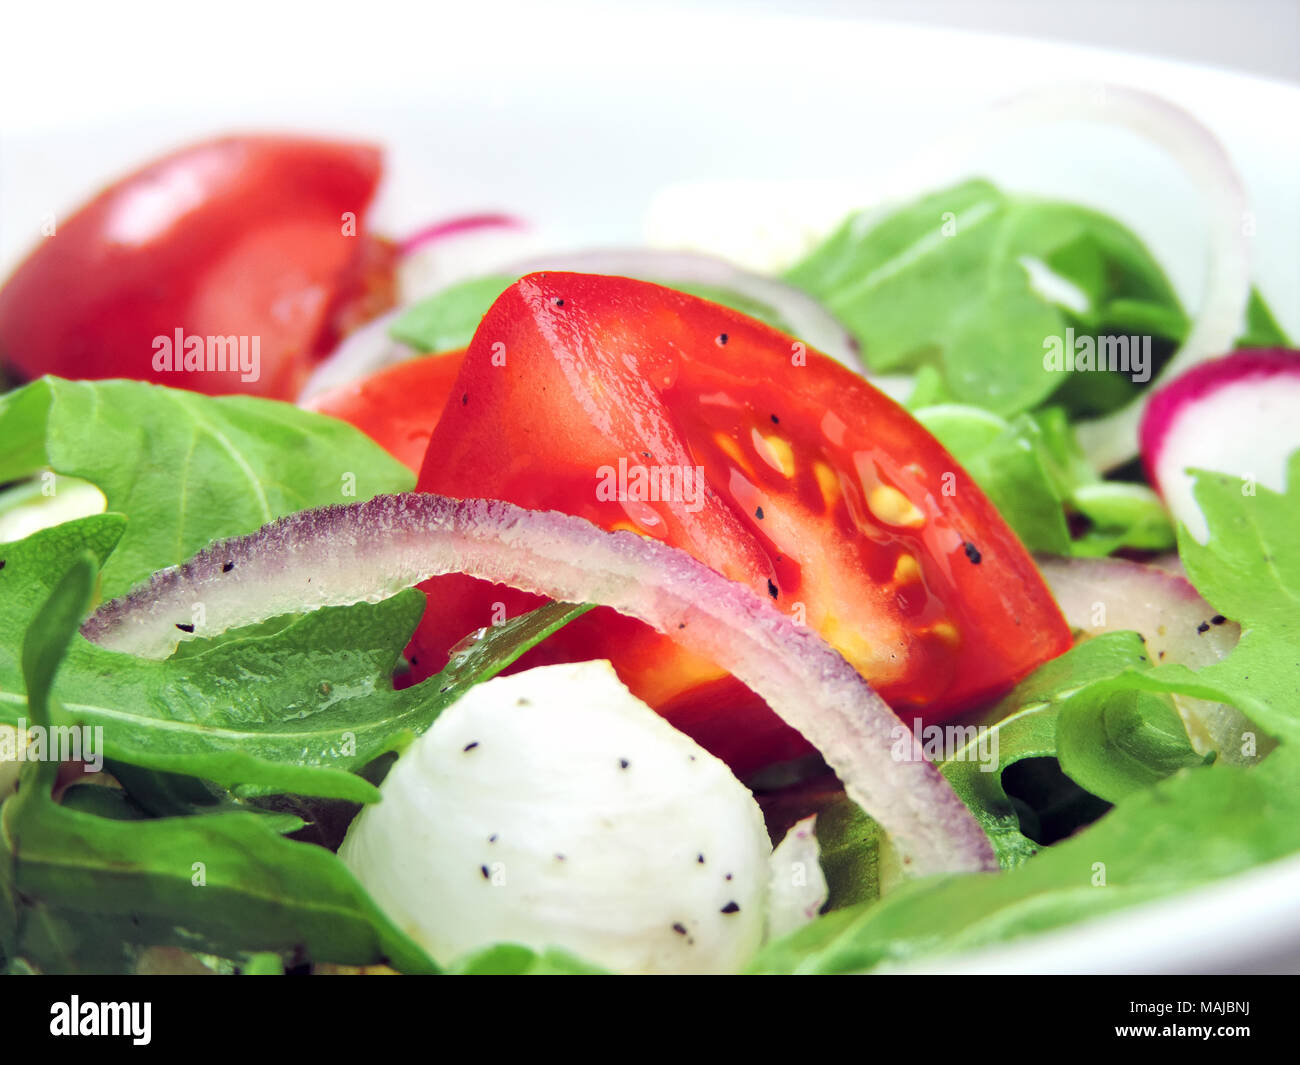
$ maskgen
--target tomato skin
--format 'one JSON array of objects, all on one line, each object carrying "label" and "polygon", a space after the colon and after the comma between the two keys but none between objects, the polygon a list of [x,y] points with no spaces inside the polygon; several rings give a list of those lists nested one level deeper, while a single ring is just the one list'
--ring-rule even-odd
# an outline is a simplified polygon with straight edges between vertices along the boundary
[{"label": "tomato skin", "polygon": [[377,372],[361,380],[340,385],[305,402],[306,408],[349,422],[418,474],[436,424],[456,381],[465,353],[463,349],[411,359]]},{"label": "tomato skin", "polygon": [[[1029,555],[974,483],[938,443],[898,405],[829,359],[736,312],[650,284],[619,278],[552,273],[526,276],[496,301],[475,336],[429,446],[417,488],[462,497],[487,497],[579,515],[606,529],[629,528],[674,544],[815,628],[870,680],[904,718],[921,712],[934,721],[993,699],[1038,665],[1070,647],[1070,632]],[[515,665],[607,656],[632,690],[742,774],[808,751],[804,743],[733,677],[638,623],[597,610],[565,628]],[[430,606],[412,644],[417,677],[439,669],[451,644],[471,630],[536,603],[533,598],[461,576],[427,581]],[[596,485],[620,460],[662,470],[702,469],[706,486],[695,497],[653,501],[603,498]]]},{"label": "tomato skin", "polygon": [[[190,146],[158,160],[111,185],[65,221],[28,256],[0,291],[0,361],[28,377],[49,373],[72,378],[130,377],[213,394],[240,392],[293,399],[330,336],[331,318],[348,292],[359,285],[357,264],[374,261],[361,226],[382,172],[380,151],[369,146],[293,137],[230,136]],[[155,337],[173,338],[179,328],[184,336],[259,337],[261,374],[251,382],[225,370],[170,371],[154,369]],[[343,216],[356,215],[350,228]]]}]

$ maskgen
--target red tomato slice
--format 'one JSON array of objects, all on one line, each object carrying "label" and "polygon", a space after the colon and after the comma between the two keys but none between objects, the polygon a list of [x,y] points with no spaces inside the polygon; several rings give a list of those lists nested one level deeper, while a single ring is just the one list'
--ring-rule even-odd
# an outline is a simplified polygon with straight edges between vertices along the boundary
[{"label": "red tomato slice", "polygon": [[[475,335],[425,458],[418,489],[463,497],[486,497],[579,515],[606,529],[628,529],[666,541],[752,588],[819,631],[900,711],[942,717],[995,698],[1039,664],[1070,647],[1071,634],[1033,562],[988,500],[945,450],[899,406],[840,365],[742,314],[658,286],[620,278],[548,272],[526,276],[498,299]],[[806,751],[802,741],[735,679],[636,622],[595,610],[547,641],[518,665],[607,656],[632,690],[742,773]],[[451,644],[473,629],[533,605],[533,598],[459,576],[428,581],[429,607],[411,647],[418,676],[441,667]]]},{"label": "red tomato slice", "polygon": [[[108,188],[56,228],[30,255],[0,291],[0,362],[29,377],[50,373],[73,378],[130,377],[215,394],[245,392],[281,398],[294,397],[316,358],[338,338],[332,317],[374,289],[393,258],[363,235],[364,217],[381,175],[381,154],[373,147],[300,138],[258,136],[222,138],[189,147],[152,163]],[[250,365],[253,338],[258,338],[258,377],[209,367],[207,338],[247,337]],[[203,346],[203,368],[179,372],[155,367],[164,352],[155,338],[175,339],[199,338]],[[222,344],[212,348],[214,367]]]},{"label": "red tomato slice", "polygon": [[338,386],[304,403],[305,407],[349,422],[418,474],[436,423],[459,373],[465,352],[460,350],[416,358],[385,369],[360,380]]}]

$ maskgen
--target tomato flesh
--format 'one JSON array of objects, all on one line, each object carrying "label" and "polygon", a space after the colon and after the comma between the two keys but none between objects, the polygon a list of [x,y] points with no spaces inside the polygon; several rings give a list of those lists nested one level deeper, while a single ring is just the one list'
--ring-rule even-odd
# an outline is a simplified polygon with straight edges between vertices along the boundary
[{"label": "tomato flesh", "polygon": [[380,371],[358,381],[345,383],[318,395],[303,404],[307,408],[349,422],[418,474],[437,420],[456,381],[464,355],[462,350],[415,358]]},{"label": "tomato flesh", "polygon": [[[527,276],[502,295],[482,320],[430,440],[418,488],[464,498],[485,497],[581,516],[608,530],[626,529],[670,543],[764,596],[823,635],[902,713],[922,710],[933,720],[988,701],[1070,645],[1070,632],[1031,559],[986,498],[941,446],[902,408],[832,360],[737,312],[645,282],[550,272]],[[598,609],[555,635],[515,665],[607,656],[634,692],[742,773],[808,750],[749,690],[714,665],[636,622]],[[534,597],[455,575],[426,583],[430,606],[410,648],[417,677],[436,671],[464,633],[535,605]]]},{"label": "tomato flesh", "polygon": [[[190,147],[156,161],[112,185],[66,220],[31,253],[0,291],[0,362],[25,377],[50,373],[72,378],[129,377],[215,394],[243,392],[288,399],[295,396],[315,362],[353,319],[362,292],[372,297],[392,270],[392,254],[363,233],[364,217],[381,175],[381,153],[369,146],[287,137],[225,137]],[[155,339],[177,337],[209,337],[258,339],[257,375],[194,365],[180,372],[162,367]]]}]

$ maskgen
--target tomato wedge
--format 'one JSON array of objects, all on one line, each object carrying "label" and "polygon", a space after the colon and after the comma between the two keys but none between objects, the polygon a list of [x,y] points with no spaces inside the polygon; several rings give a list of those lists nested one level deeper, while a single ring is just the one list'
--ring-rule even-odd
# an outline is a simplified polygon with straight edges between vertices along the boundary
[{"label": "tomato wedge", "polygon": [[[1071,645],[1070,632],[1030,557],[987,499],[947,452],[902,408],[834,361],[737,312],[655,285],[622,278],[547,272],[524,277],[501,296],[481,322],[430,442],[417,487],[459,497],[487,497],[579,515],[608,530],[628,529],[669,543],[766,596],[832,643],[900,713],[923,710],[932,720],[986,702]],[[808,750],[754,695],[727,674],[633,621],[596,610],[541,645],[517,665],[607,656],[631,689],[742,774]],[[534,605],[533,598],[461,576],[428,581],[429,607],[411,646],[415,673],[424,676],[443,665],[450,645],[467,632]]]},{"label": "tomato wedge", "polygon": [[418,474],[425,456],[432,433],[458,375],[465,353],[463,349],[413,359],[379,371],[360,380],[339,385],[305,402],[304,407],[349,422]]},{"label": "tomato wedge", "polygon": [[[293,399],[316,360],[361,316],[372,314],[392,299],[393,249],[364,235],[364,217],[381,175],[380,151],[369,146],[290,137],[240,136],[206,141],[161,158],[107,188],[43,239],[0,291],[0,363],[28,378],[48,373],[74,378],[130,377],[216,394],[240,392]],[[253,337],[257,343],[257,372],[216,368],[231,359],[227,342],[246,338],[245,367],[252,367]],[[204,359],[183,367],[184,345],[199,337]],[[181,345],[169,369],[157,338]]]}]

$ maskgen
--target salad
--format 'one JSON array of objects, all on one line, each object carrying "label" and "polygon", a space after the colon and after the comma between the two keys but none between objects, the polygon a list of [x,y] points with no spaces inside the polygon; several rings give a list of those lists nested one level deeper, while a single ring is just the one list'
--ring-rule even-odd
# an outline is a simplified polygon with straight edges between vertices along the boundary
[{"label": "salad", "polygon": [[1211,283],[1199,308],[1184,307],[1150,248],[1106,212],[969,179],[870,205],[772,269],[755,270],[707,252],[657,248],[539,249],[528,223],[502,213],[443,219],[398,240],[367,225],[384,158],[373,146],[285,136],[232,136],[190,145],[119,179],[50,231],[0,288],[0,963],[8,972],[839,973],[893,968],[1009,941],[1194,888],[1300,852],[1300,549],[1300,356],[1251,279],[1240,232],[1241,188],[1222,150],[1190,116],[1141,93],[1112,90],[1109,115],[1155,133],[1206,193]]}]

